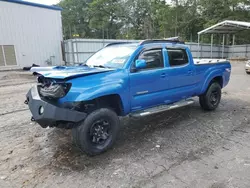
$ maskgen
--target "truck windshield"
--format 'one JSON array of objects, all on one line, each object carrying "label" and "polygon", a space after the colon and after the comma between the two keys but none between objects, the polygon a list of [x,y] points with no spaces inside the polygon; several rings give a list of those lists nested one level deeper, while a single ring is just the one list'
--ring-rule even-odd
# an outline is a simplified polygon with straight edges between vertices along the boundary
[{"label": "truck windshield", "polygon": [[116,46],[112,46],[104,48],[96,53],[92,56],[86,61],[86,65],[90,67],[117,68],[122,68],[124,64],[134,51],[135,51],[136,47],[137,46],[125,46],[119,45],[121,46],[114,45]]}]

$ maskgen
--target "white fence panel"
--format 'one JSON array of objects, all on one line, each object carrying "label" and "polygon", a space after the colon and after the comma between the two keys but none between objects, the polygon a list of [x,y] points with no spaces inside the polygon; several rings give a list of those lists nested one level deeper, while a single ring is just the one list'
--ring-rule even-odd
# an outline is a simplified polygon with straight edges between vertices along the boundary
[{"label": "white fence panel", "polygon": [[[84,62],[94,53],[105,46],[106,45],[110,43],[121,42],[140,42],[137,40],[112,40],[92,39],[71,39],[64,41],[65,55],[66,63],[69,64],[83,63]],[[225,46],[224,49],[224,53],[223,58],[230,58],[234,57],[243,58],[250,58],[250,45],[237,45],[233,46]],[[192,53],[194,58],[211,58],[211,45],[209,44],[200,44],[200,48],[199,48],[197,43],[186,43],[186,44],[190,49]],[[212,49],[212,58],[222,58],[223,46],[219,45],[214,45]]]}]

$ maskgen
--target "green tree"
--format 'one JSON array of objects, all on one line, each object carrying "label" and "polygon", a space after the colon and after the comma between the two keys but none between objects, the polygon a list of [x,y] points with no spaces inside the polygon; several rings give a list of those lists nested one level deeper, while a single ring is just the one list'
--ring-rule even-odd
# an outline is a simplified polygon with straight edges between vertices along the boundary
[{"label": "green tree", "polygon": [[64,37],[65,39],[74,37],[73,36],[73,34],[79,34],[80,37],[90,37],[91,35],[91,31],[89,27],[89,15],[88,13],[89,3],[91,3],[91,0],[62,0],[58,5],[63,8],[62,15],[62,21],[63,25]]},{"label": "green tree", "polygon": [[[186,41],[197,41],[197,32],[203,29],[226,19],[231,20],[250,21],[250,0],[174,0],[170,1],[162,0],[81,0],[63,0],[58,4],[63,8],[62,15],[64,34],[64,38],[72,38],[74,34],[79,34],[79,37],[87,38],[132,39],[161,38],[176,36],[180,36]],[[237,33],[236,42],[239,43],[243,43],[250,42],[250,36],[248,31]],[[220,43],[221,41],[221,36],[215,36],[215,42]],[[204,42],[209,41],[210,37],[209,35],[203,37]]]},{"label": "green tree", "polygon": [[91,4],[90,2],[89,11],[90,21],[90,25],[89,25],[92,30],[97,38],[106,38],[115,39],[119,33],[122,26],[120,17],[121,9],[121,5],[119,0],[94,0]]}]

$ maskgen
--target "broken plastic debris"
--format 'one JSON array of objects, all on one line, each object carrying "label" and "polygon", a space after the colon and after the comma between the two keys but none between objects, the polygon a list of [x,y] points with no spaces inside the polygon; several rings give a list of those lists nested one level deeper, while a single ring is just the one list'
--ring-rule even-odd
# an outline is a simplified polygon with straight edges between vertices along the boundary
[{"label": "broken plastic debris", "polygon": [[7,179],[7,176],[1,176],[0,179],[3,180]]}]

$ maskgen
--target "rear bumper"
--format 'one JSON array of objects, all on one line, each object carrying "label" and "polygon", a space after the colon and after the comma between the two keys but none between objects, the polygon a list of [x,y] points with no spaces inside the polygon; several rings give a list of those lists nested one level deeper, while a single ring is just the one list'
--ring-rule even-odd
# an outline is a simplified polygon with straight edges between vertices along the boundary
[{"label": "rear bumper", "polygon": [[85,119],[87,115],[86,113],[81,112],[59,107],[46,101],[41,99],[38,92],[37,87],[38,86],[33,86],[29,91],[26,96],[27,99],[26,102],[28,105],[32,115],[32,119],[38,123],[41,127],[45,128],[49,126],[52,127],[56,127],[58,126],[62,128],[70,128],[68,124],[71,123],[76,123],[81,121]]}]

